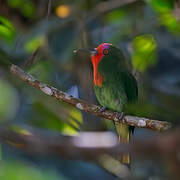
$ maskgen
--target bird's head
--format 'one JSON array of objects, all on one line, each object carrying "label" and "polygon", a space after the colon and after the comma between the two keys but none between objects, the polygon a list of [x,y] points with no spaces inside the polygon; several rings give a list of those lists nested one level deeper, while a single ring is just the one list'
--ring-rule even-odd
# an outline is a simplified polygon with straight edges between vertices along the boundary
[{"label": "bird's head", "polygon": [[125,68],[125,58],[121,50],[118,48],[109,43],[102,43],[96,48],[89,48],[76,50],[75,52],[86,52],[91,55],[91,61],[93,66],[94,74],[94,79],[95,85],[99,85],[102,84],[103,80],[103,76],[108,73],[112,73],[112,71],[119,71],[120,68],[124,69]]},{"label": "bird's head", "polygon": [[109,48],[113,45],[108,43],[107,43],[103,43],[101,44],[96,48],[94,48],[91,52],[90,50],[91,56],[91,60],[93,65],[98,64],[99,64],[103,57],[111,55],[110,54],[111,48]]}]

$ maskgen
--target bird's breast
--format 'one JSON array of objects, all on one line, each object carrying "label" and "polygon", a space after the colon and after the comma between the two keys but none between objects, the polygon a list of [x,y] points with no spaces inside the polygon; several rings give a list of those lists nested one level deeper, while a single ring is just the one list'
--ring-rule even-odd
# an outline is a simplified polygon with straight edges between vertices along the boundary
[{"label": "bird's breast", "polygon": [[94,85],[97,86],[102,86],[103,80],[104,82],[104,78],[103,75],[98,71],[98,67],[101,59],[102,58],[92,57],[93,71],[93,75]]}]

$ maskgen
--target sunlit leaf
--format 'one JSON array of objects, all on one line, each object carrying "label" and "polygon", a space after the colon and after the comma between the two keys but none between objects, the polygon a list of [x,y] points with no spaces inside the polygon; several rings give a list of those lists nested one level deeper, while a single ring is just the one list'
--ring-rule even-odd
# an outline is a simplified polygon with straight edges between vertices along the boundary
[{"label": "sunlit leaf", "polygon": [[3,38],[3,39],[9,41],[7,42],[12,42],[14,39],[16,32],[13,26],[9,20],[1,16],[0,17],[0,37]]},{"label": "sunlit leaf", "polygon": [[165,13],[160,15],[160,20],[161,24],[165,26],[173,33],[179,33],[180,31],[180,25],[177,19],[170,13]]},{"label": "sunlit leaf", "polygon": [[156,46],[156,42],[153,36],[151,35],[140,35],[142,36],[138,36],[133,40],[133,44],[136,52],[144,52],[151,51],[155,49],[157,45]]},{"label": "sunlit leaf", "polygon": [[[68,120],[73,126],[73,127],[68,124],[65,124],[65,125],[62,130],[62,133],[70,135],[76,135],[80,133],[76,130],[79,129],[80,129],[82,124],[82,113],[78,110],[75,108],[71,108],[73,109],[69,111],[69,116]],[[74,127],[76,128],[73,128]]]},{"label": "sunlit leaf", "polygon": [[157,47],[156,42],[153,36],[151,35],[140,35],[142,36],[137,36],[133,41],[134,51],[132,57],[132,63],[134,68],[141,72],[145,71],[148,67],[150,67],[156,63],[156,58],[157,54],[156,53],[156,49]]},{"label": "sunlit leaf", "polygon": [[14,35],[13,35],[11,30],[4,26],[0,25],[0,36],[7,40],[12,40]]},{"label": "sunlit leaf", "polygon": [[78,110],[74,108],[73,108],[71,112],[70,113],[71,118],[71,122],[76,128],[80,128],[80,124],[81,126],[83,122],[81,121],[83,120],[82,117],[82,113]]},{"label": "sunlit leaf", "polygon": [[76,130],[72,127],[67,124],[65,124],[61,132],[64,134],[71,135],[78,135],[79,134],[77,130]]},{"label": "sunlit leaf", "polygon": [[25,44],[25,50],[28,52],[34,52],[38,47],[42,46],[45,42],[45,36],[42,35],[42,36],[35,37],[35,38],[29,41]]},{"label": "sunlit leaf", "polygon": [[14,31],[15,31],[14,27],[11,22],[7,19],[1,16],[0,17],[0,23],[10,29]]}]

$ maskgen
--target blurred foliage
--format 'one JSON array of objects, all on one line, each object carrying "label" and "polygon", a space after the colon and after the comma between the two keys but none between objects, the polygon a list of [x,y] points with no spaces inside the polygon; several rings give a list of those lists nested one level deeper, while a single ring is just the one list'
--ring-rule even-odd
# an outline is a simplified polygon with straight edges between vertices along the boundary
[{"label": "blurred foliage", "polygon": [[31,132],[26,129],[16,125],[12,125],[14,126],[11,126],[12,130],[16,133],[22,134],[25,135],[32,135]]},{"label": "blurred foliage", "polygon": [[169,30],[173,33],[178,34],[180,34],[180,25],[177,19],[170,13],[167,13],[160,15],[160,20],[161,24],[167,26]]},{"label": "blurred foliage", "polygon": [[1,162],[0,179],[5,180],[25,180],[64,180],[65,178],[53,172],[49,172],[44,170],[37,170],[37,168],[25,163],[19,162]]},{"label": "blurred foliage", "polygon": [[173,33],[179,34],[180,32],[180,25],[178,21],[174,16],[172,12],[175,7],[175,0],[152,0],[152,6],[154,10],[158,13],[159,17],[160,24],[164,25],[165,26]]},{"label": "blurred foliage", "polygon": [[125,17],[126,15],[127,17],[127,14],[125,10],[123,9],[118,9],[120,10],[115,10],[107,14],[107,21],[111,23],[114,22],[118,22],[122,21]]},{"label": "blurred foliage", "polygon": [[153,66],[151,65],[155,65],[157,57],[155,56],[157,55],[156,51],[157,45],[155,40],[153,36],[151,35],[146,35],[148,34],[144,35],[143,35],[135,37],[133,41],[134,51],[132,57],[132,63],[134,68],[141,72],[144,72],[147,68]]},{"label": "blurred foliage", "polygon": [[41,46],[45,43],[45,37],[43,36],[40,36],[36,37],[25,44],[25,50],[30,53],[31,53]]},{"label": "blurred foliage", "polygon": [[[38,114],[38,120],[37,118],[33,120],[31,118],[31,124],[37,127],[46,129],[50,130],[59,131],[63,133],[63,134],[76,135],[80,129],[80,125],[82,124],[82,117],[80,111],[74,108],[69,108],[67,107],[66,111],[62,109],[59,112],[54,109],[55,108],[50,108],[50,107],[46,105],[41,102],[35,102],[34,105],[35,110]],[[62,116],[61,113],[64,113]]]},{"label": "blurred foliage", "polygon": [[13,118],[16,113],[18,109],[19,103],[18,95],[15,89],[8,83],[4,80],[0,80],[0,119],[3,120]]},{"label": "blurred foliage", "polygon": [[53,68],[55,67],[48,61],[44,59],[43,61],[36,63],[36,65],[31,67],[28,72],[35,76],[40,78],[43,82],[44,81],[50,80],[52,74],[54,70]]},{"label": "blurred foliage", "polygon": [[0,39],[1,37],[4,41],[5,40],[10,43],[13,42],[14,38],[15,38],[16,32],[14,26],[12,24],[7,18],[0,16]]},{"label": "blurred foliage", "polygon": [[[129,113],[135,115],[151,117],[157,119],[169,121],[179,124],[180,110],[180,73],[179,69],[180,65],[180,55],[179,51],[180,41],[180,26],[178,18],[174,14],[174,9],[179,10],[175,0],[158,0],[136,1],[120,7],[116,1],[100,1],[96,0],[84,1],[80,0],[74,1],[68,0],[64,1],[54,0],[52,2],[50,16],[47,21],[47,10],[48,0],[7,0],[1,2],[0,10],[1,14],[0,19],[0,63],[6,60],[4,52],[13,58],[13,63],[22,65],[37,48],[40,48],[31,66],[26,67],[28,72],[40,80],[61,90],[68,92],[74,96],[84,99],[88,102],[97,103],[94,95],[92,81],[92,75],[89,58],[84,55],[74,56],[73,50],[79,48],[96,47],[103,42],[109,42],[119,47],[123,50],[125,55],[131,62],[135,70],[141,72],[139,83],[139,93],[140,99],[138,104],[129,108]],[[8,75],[7,71],[0,67],[0,119],[12,121],[14,125],[13,128],[17,133],[28,134],[29,130],[25,126],[49,132],[58,132],[66,134],[77,135],[82,129],[85,120],[88,120],[87,129],[92,126],[91,130],[108,131],[114,131],[114,127],[111,121],[105,120],[101,121],[96,117],[73,108],[65,103],[61,103],[45,95],[14,77]],[[33,167],[23,164],[23,162],[17,163],[5,163],[0,170],[0,179],[7,180],[18,179],[51,179],[53,180],[54,176],[48,175],[48,172],[40,171]],[[155,134],[149,131],[140,129],[135,129],[135,135],[145,136],[143,134]],[[92,173],[88,166],[82,166],[88,169],[83,178],[89,177]],[[67,169],[67,176],[72,174],[72,161]],[[150,168],[148,179],[153,172],[155,172],[153,162]],[[145,170],[133,168],[135,175]],[[97,179],[105,179],[105,171]],[[103,7],[101,3],[111,3],[104,9]],[[83,172],[78,171],[78,176]],[[105,10],[103,14],[101,10]]]},{"label": "blurred foliage", "polygon": [[9,6],[9,7],[17,9],[21,14],[22,12],[22,15],[28,18],[30,18],[34,16],[36,9],[35,3],[31,0],[7,0],[7,2]]},{"label": "blurred foliage", "polygon": [[156,12],[157,11],[159,13],[164,13],[172,11],[174,7],[175,3],[175,1],[173,0],[152,0],[152,6]]}]

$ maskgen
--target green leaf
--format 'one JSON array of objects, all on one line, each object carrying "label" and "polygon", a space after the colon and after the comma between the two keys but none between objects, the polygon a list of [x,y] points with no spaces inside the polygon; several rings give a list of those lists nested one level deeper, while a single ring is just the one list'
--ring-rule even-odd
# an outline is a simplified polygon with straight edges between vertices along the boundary
[{"label": "green leaf", "polygon": [[164,13],[166,14],[161,14],[160,16],[160,20],[161,24],[167,27],[169,31],[171,31],[173,33],[180,33],[180,25],[177,19],[170,13]]},{"label": "green leaf", "polygon": [[132,63],[134,68],[141,72],[143,72],[149,67],[150,67],[156,63],[156,58],[157,54],[156,51],[157,45],[155,40],[153,36],[149,34],[145,34],[147,35],[136,36],[138,37],[134,38],[133,43],[134,51],[132,57]]},{"label": "green leaf", "polygon": [[159,13],[165,13],[173,10],[174,6],[174,1],[172,0],[152,0],[152,6],[155,11]]},{"label": "green leaf", "polygon": [[14,27],[11,22],[7,19],[1,16],[0,17],[0,23],[7,27],[8,28],[14,31],[15,31]]},{"label": "green leaf", "polygon": [[154,10],[158,13],[160,21],[160,24],[165,26],[169,29],[168,30],[172,32],[172,33],[179,34],[180,30],[180,25],[178,21],[174,16],[171,11],[173,10],[175,1],[173,0],[152,0],[152,6]]},{"label": "green leaf", "polygon": [[134,38],[133,42],[135,49],[136,52],[141,52],[141,53],[154,50],[155,49],[157,45],[156,46],[156,42],[153,36],[149,34],[145,34],[147,35],[136,36],[138,37]]},{"label": "green leaf", "polygon": [[80,126],[83,122],[83,120],[81,112],[75,108],[72,108],[72,109],[69,114],[71,118],[70,122],[77,128],[80,128]]},{"label": "green leaf", "polygon": [[15,29],[9,20],[1,16],[0,17],[0,38],[1,38],[9,42],[12,42],[14,40],[16,33]]},{"label": "green leaf", "polygon": [[30,40],[25,44],[25,50],[30,53],[35,51],[35,50],[41,46],[45,43],[45,36],[43,35],[39,35],[41,36],[37,36]]}]

